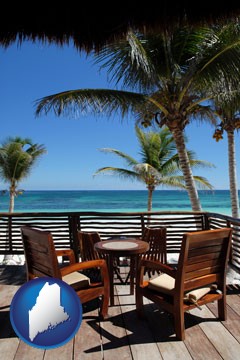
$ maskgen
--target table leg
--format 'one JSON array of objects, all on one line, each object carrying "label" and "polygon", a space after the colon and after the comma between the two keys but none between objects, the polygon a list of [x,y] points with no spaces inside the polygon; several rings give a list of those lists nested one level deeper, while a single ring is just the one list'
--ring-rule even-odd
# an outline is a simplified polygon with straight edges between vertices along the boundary
[{"label": "table leg", "polygon": [[134,293],[134,286],[135,276],[136,260],[136,256],[134,255],[133,257],[133,254],[130,258],[130,295],[133,295]]},{"label": "table leg", "polygon": [[111,255],[109,255],[108,258],[108,265],[109,273],[110,289],[110,306],[113,306],[114,304],[114,263],[113,265],[114,257]]}]

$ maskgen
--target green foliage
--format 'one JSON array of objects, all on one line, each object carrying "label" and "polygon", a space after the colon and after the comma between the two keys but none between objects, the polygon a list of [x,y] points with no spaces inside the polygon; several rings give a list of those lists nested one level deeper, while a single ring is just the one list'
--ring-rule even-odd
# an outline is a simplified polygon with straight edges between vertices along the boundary
[{"label": "green foliage", "polygon": [[[139,144],[140,161],[137,160],[125,153],[116,149],[108,148],[100,149],[101,151],[114,154],[123,159],[126,163],[128,168],[120,168],[109,166],[98,169],[94,175],[108,173],[115,175],[123,179],[129,179],[139,181],[145,184],[149,192],[149,197],[157,186],[164,186],[172,188],[186,189],[184,177],[182,176],[177,152],[175,143],[170,131],[165,127],[157,132],[151,131],[145,132],[136,125],[135,129]],[[196,159],[194,152],[189,151],[188,154],[190,161],[191,168],[202,167],[211,167],[214,165],[206,161]],[[200,176],[194,176],[194,179],[199,188],[212,189],[212,185],[204,178]]]},{"label": "green foliage", "polygon": [[0,177],[3,182],[9,183],[10,203],[10,212],[13,211],[13,198],[23,192],[23,190],[17,189],[19,182],[30,175],[31,170],[36,163],[39,157],[47,152],[43,145],[33,143],[31,139],[27,138],[15,137],[8,137],[2,144],[0,148]]},{"label": "green foliage", "polygon": [[191,166],[184,141],[184,128],[192,121],[207,121],[215,126],[219,119],[215,106],[214,100],[224,99],[237,101],[239,97],[240,67],[240,27],[238,22],[231,21],[227,24],[201,27],[181,26],[159,33],[153,32],[145,34],[139,32],[129,31],[127,38],[108,44],[96,54],[96,63],[108,70],[109,80],[121,86],[121,90],[109,89],[83,89],[54,94],[41,99],[36,102],[36,114],[47,113],[53,110],[57,116],[72,113],[76,115],[91,113],[98,115],[104,114],[112,117],[116,112],[120,114],[122,119],[127,115],[134,116],[136,122],[147,128],[156,122],[160,128],[165,125],[169,128],[174,138],[192,208],[197,211],[201,210],[199,199],[191,170]]}]

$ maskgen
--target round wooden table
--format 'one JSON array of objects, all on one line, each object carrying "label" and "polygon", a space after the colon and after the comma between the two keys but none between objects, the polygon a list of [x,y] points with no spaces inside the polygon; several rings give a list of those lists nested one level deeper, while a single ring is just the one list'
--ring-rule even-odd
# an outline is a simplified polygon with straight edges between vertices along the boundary
[{"label": "round wooden table", "polygon": [[139,255],[144,253],[149,250],[149,245],[147,242],[134,238],[120,239],[114,238],[114,240],[105,240],[99,242],[94,245],[96,252],[106,255],[106,257],[108,264],[110,283],[110,306],[114,305],[114,272],[113,268],[114,262],[114,258],[119,257],[130,257],[130,294],[134,294],[134,287],[135,273],[138,266]]}]

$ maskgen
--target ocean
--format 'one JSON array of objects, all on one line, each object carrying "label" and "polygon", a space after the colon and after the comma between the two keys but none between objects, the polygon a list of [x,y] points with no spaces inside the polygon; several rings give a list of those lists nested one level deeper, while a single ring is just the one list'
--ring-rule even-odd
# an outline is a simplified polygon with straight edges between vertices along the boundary
[{"label": "ocean", "polygon": [[[81,191],[75,190],[53,190],[41,191],[24,191],[23,194],[16,197],[15,202],[14,212],[32,212],[85,211],[123,212],[134,211],[147,211],[147,190],[85,190]],[[155,190],[153,194],[153,203],[152,210],[155,211],[191,211],[191,207],[187,192],[179,190]],[[199,196],[203,211],[217,212],[227,215],[231,215],[231,211],[230,194],[228,190],[217,190],[211,191],[199,190]],[[9,200],[9,194],[0,195],[0,212],[8,212]]]}]

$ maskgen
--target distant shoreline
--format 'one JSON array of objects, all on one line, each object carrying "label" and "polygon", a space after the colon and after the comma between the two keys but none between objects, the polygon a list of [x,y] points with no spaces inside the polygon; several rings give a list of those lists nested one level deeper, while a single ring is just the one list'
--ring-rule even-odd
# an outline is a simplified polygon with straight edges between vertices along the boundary
[{"label": "distant shoreline", "polygon": [[[15,202],[14,212],[63,212],[86,211],[115,212],[138,212],[147,211],[147,206],[148,194],[147,190],[25,190],[22,195],[16,196]],[[153,191],[152,211],[192,211],[191,204],[187,192],[182,190],[160,190]],[[215,212],[227,215],[231,215],[231,203],[229,190],[199,190],[199,196],[203,211]],[[0,212],[8,212],[9,202],[9,194],[6,193],[0,197]]]},{"label": "distant shoreline", "polygon": [[[24,189],[24,192],[33,192],[38,191],[36,192],[47,191],[55,192],[58,191],[67,191],[78,192],[87,191],[85,192],[94,191],[108,191],[110,192],[115,191],[119,192],[120,191],[126,192],[124,191],[138,191],[147,192],[147,190],[145,189],[39,189],[33,189],[27,190],[29,189]],[[185,193],[187,192],[186,190],[178,189],[157,189],[153,191],[155,192],[181,192]],[[216,191],[226,191],[230,192],[230,190],[228,189],[215,189],[213,190],[198,190],[199,193],[203,193],[207,192],[212,193]],[[240,190],[238,190],[239,192],[240,194]]]}]

